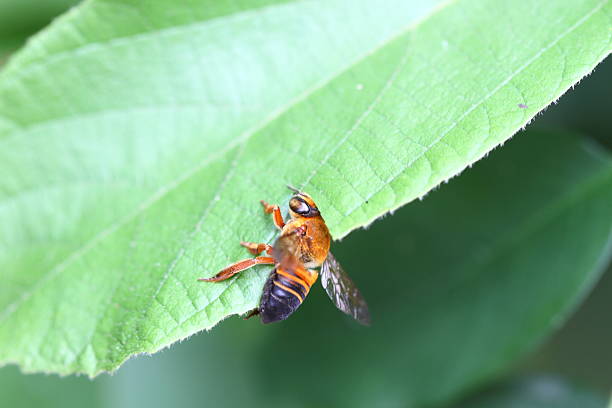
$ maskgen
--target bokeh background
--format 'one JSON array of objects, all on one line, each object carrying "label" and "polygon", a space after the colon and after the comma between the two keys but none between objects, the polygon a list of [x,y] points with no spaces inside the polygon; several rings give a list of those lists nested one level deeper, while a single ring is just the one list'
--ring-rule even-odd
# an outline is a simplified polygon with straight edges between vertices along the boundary
[{"label": "bokeh background", "polygon": [[[385,343],[385,331],[405,330],[401,317],[414,321],[418,302],[400,297],[402,292],[409,296],[415,289],[397,289],[393,280],[385,280],[387,271],[395,269],[404,273],[412,268],[432,268],[435,264],[416,255],[427,243],[409,241],[417,235],[411,229],[422,228],[421,237],[429,227],[418,222],[433,217],[432,211],[442,211],[458,188],[478,187],[479,179],[471,174],[497,160],[510,160],[501,156],[520,151],[519,142],[533,134],[567,132],[581,134],[612,150],[610,107],[612,100],[612,61],[608,59],[556,104],[551,106],[502,149],[498,149],[471,169],[428,195],[423,202],[412,203],[373,224],[369,229],[356,231],[333,247],[336,255],[356,278],[370,302],[381,313],[395,311],[394,320],[374,315],[384,327],[375,334],[355,325],[335,310],[320,288],[311,292],[306,307],[282,325],[265,327],[255,319],[246,322],[237,317],[228,318],[209,333],[200,333],[155,355],[134,357],[112,375],[104,374],[94,379],[72,376],[63,378],[46,374],[23,375],[16,366],[0,368],[0,407],[85,407],[248,406],[334,406],[337,401],[373,406],[403,406],[409,404],[396,393],[410,376],[410,368],[394,357],[413,343],[394,343],[393,336]],[[612,308],[612,272],[609,268],[595,288],[567,322],[546,340],[533,346],[530,352],[514,360],[510,369],[500,370],[492,369],[487,381],[478,381],[456,400],[455,407],[565,407],[606,407],[612,381],[612,326],[609,312]],[[39,13],[32,13],[16,0],[5,0],[0,7],[0,64],[33,32],[48,23],[49,19],[75,1],[55,0],[41,6]],[[507,406],[498,402],[500,396],[508,395]],[[571,398],[564,398],[568,389],[574,390]],[[311,348],[321,349],[321,353],[310,353]],[[320,322],[313,331],[311,321]],[[452,348],[453,339],[448,337],[448,346]],[[523,404],[511,402],[522,397]],[[418,338],[419,332],[405,336]],[[363,400],[372,394],[373,401]]]}]

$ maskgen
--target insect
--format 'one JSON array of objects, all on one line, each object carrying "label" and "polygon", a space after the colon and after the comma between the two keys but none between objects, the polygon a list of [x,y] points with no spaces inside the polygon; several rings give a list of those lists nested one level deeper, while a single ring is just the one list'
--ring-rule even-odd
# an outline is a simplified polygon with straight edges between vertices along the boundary
[{"label": "insect", "polygon": [[[285,223],[278,205],[271,205],[262,200],[265,213],[271,214],[274,222],[281,232],[273,247],[265,243],[243,242],[240,244],[256,257],[240,261],[230,265],[211,278],[200,278],[199,281],[212,282],[222,281],[258,264],[272,264],[274,268],[265,284],[259,307],[246,316],[260,315],[263,323],[269,323],[287,319],[302,303],[320,274],[314,269],[320,267],[321,280],[326,292],[338,309],[350,315],[362,324],[369,325],[370,319],[368,307],[360,292],[329,250],[331,241],[331,236],[325,222],[312,198],[307,194],[289,187],[294,193],[289,202],[289,220]],[[270,256],[259,256],[264,252]]]}]

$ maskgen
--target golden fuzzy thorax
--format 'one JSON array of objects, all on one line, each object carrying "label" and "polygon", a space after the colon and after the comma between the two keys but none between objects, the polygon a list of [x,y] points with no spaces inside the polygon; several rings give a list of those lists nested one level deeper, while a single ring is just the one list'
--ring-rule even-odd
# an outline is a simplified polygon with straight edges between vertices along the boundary
[{"label": "golden fuzzy thorax", "polygon": [[279,240],[284,250],[292,254],[303,263],[306,268],[316,268],[320,266],[326,258],[331,244],[331,236],[323,219],[320,215],[315,217],[303,217],[297,216],[288,222],[283,228]]}]

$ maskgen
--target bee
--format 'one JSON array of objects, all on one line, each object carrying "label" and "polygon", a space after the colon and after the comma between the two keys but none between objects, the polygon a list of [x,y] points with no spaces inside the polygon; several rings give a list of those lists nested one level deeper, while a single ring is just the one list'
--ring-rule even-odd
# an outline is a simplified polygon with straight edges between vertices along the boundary
[{"label": "bee", "polygon": [[[370,325],[370,317],[367,304],[358,289],[329,250],[331,242],[331,235],[321,214],[314,201],[308,194],[289,187],[294,193],[289,202],[289,220],[285,223],[278,205],[271,205],[262,200],[264,212],[272,215],[274,223],[280,231],[280,235],[273,246],[264,243],[244,242],[240,244],[256,257],[237,262],[228,266],[211,278],[200,278],[199,281],[212,282],[223,281],[247,269],[260,264],[275,265],[265,284],[259,307],[250,312],[247,318],[259,314],[263,323],[269,323],[287,319],[303,302],[319,275],[316,269],[320,267],[321,281],[328,295],[337,308],[356,319],[360,324]],[[264,252],[270,256],[259,256]]]}]

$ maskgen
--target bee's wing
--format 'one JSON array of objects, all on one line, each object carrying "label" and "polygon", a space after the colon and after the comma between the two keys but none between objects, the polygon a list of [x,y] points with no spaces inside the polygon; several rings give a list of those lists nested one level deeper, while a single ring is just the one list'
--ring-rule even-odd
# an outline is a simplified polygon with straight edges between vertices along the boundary
[{"label": "bee's wing", "polygon": [[297,258],[293,255],[295,252],[295,244],[291,236],[280,236],[276,241],[273,246],[272,255],[278,263],[283,264],[287,267],[291,264],[292,265],[297,262],[298,262]]},{"label": "bee's wing", "polygon": [[321,281],[328,295],[338,309],[350,315],[363,325],[370,325],[370,316],[367,304],[354,283],[349,277],[338,262],[330,251],[321,268]]}]

